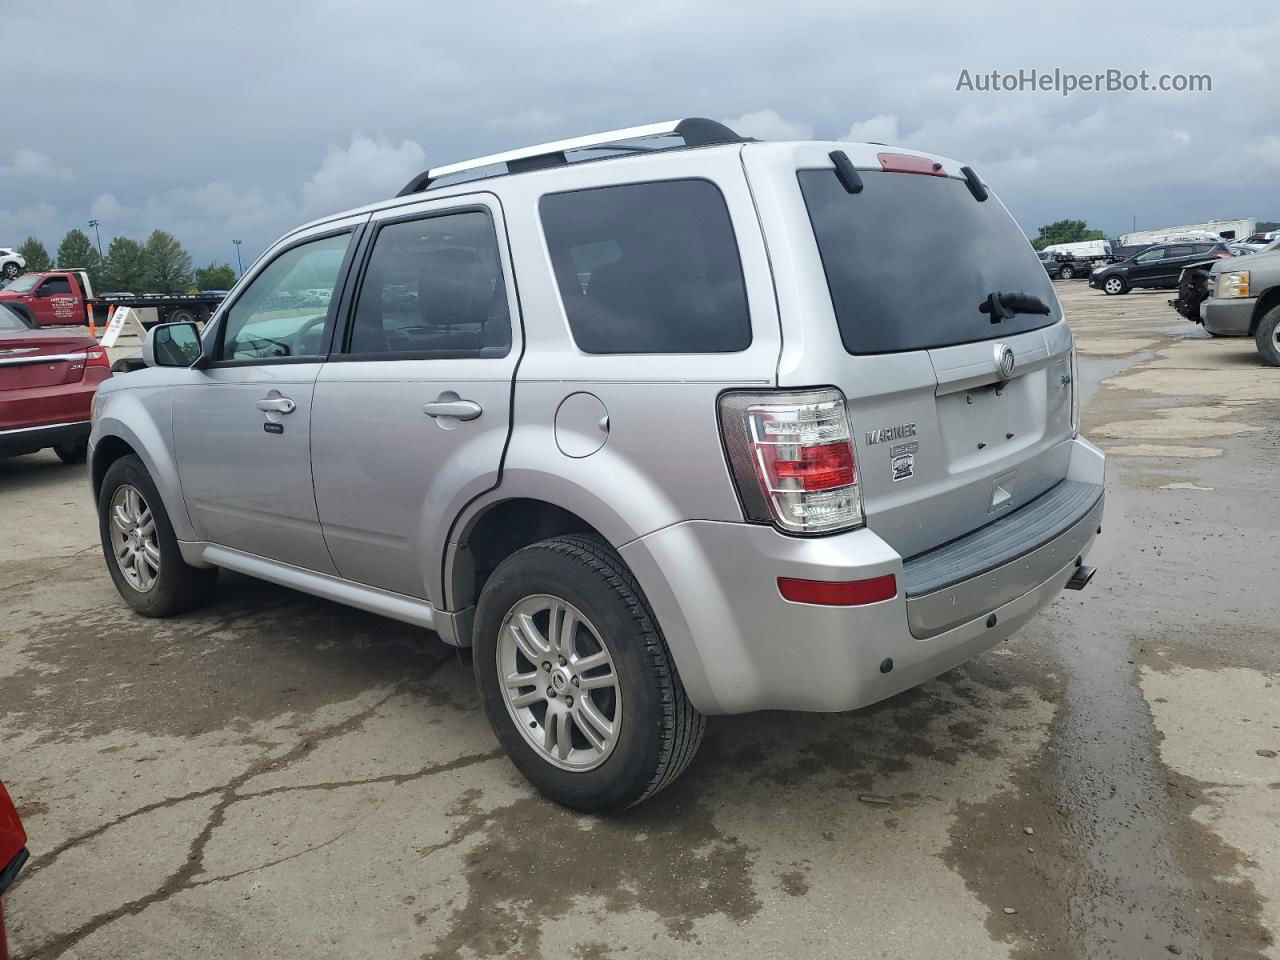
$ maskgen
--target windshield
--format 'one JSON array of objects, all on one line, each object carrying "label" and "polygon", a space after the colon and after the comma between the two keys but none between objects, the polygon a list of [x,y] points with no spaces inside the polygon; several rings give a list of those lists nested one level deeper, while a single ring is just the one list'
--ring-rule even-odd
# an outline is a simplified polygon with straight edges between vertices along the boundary
[{"label": "windshield", "polygon": [[26,330],[27,326],[15,312],[0,304],[0,332],[9,332]]},{"label": "windshield", "polygon": [[[1062,317],[1049,277],[1024,234],[998,200],[977,201],[962,180],[944,177],[873,171],[860,172],[865,188],[855,195],[846,192],[832,169],[798,171],[798,178],[820,252],[841,337],[848,353],[871,354],[934,348],[1006,336],[1050,325]],[[1049,315],[1018,313],[996,325],[978,309],[992,293],[1026,292],[1050,307]]]},{"label": "windshield", "polygon": [[16,279],[5,289],[12,292],[22,293],[28,292],[34,288],[40,279],[40,275],[36,274],[24,274]]}]

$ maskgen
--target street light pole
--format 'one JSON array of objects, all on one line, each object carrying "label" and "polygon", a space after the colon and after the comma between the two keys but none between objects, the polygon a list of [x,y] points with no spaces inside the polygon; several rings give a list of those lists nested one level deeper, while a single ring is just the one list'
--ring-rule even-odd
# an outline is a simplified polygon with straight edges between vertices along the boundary
[{"label": "street light pole", "polygon": [[100,257],[101,259],[103,257],[99,229],[99,221],[96,219],[90,219],[89,224],[95,231],[95,236]]},{"label": "street light pole", "polygon": [[243,276],[243,267],[241,257],[240,249],[242,241],[236,238],[232,243],[235,245],[236,251],[239,276]]}]

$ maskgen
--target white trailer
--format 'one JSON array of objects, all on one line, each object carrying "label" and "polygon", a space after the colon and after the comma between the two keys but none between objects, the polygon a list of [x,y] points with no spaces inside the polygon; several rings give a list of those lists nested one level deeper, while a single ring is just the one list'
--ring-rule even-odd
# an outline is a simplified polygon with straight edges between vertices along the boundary
[{"label": "white trailer", "polygon": [[1256,218],[1244,219],[1215,219],[1202,223],[1169,227],[1126,234],[1119,238],[1122,246],[1148,245],[1178,240],[1242,240],[1256,232]]},{"label": "white trailer", "polygon": [[1080,259],[1087,259],[1109,255],[1112,251],[1111,242],[1107,240],[1090,240],[1084,241],[1056,244],[1050,244],[1043,248],[1044,252],[1064,254]]}]

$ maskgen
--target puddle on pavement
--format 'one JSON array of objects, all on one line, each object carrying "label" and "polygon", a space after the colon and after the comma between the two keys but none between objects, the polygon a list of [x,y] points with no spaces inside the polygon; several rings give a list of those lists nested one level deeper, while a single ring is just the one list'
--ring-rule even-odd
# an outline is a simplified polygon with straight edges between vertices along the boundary
[{"label": "puddle on pavement", "polygon": [[1136,364],[1153,358],[1155,354],[1150,350],[1144,350],[1130,355],[1119,357],[1097,357],[1077,356],[1077,370],[1080,381],[1080,393],[1082,409],[1093,399],[1103,381],[1119,374]]},{"label": "puddle on pavement", "polygon": [[[1170,809],[1166,788],[1168,774],[1157,757],[1158,734],[1136,676],[1128,638],[1112,631],[1101,608],[1076,618],[1077,629],[1061,632],[1056,653],[1066,673],[1062,709],[1056,731],[1058,795],[1066,818],[1065,828],[1077,854],[1067,902],[1067,921],[1081,958],[1126,960],[1154,956],[1169,944],[1184,950],[1203,939],[1197,894],[1178,866],[1173,828],[1178,813]],[[1120,562],[1123,546],[1114,535],[1100,538],[1090,559],[1105,571]],[[1126,513],[1122,495],[1108,509]]]}]

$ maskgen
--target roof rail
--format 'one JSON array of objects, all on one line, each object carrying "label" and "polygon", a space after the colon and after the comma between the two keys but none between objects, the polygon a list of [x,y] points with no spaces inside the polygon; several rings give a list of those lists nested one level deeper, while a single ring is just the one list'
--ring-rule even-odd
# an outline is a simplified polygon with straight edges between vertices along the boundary
[{"label": "roof rail", "polygon": [[403,197],[428,189],[437,178],[504,163],[508,173],[525,172],[568,163],[565,154],[576,151],[615,147],[621,151],[638,151],[645,148],[625,145],[638,140],[675,136],[682,137],[685,148],[722,143],[739,143],[748,141],[720,122],[702,118],[686,118],[677,120],[626,128],[522,148],[428,169],[410,181],[396,196]]}]

